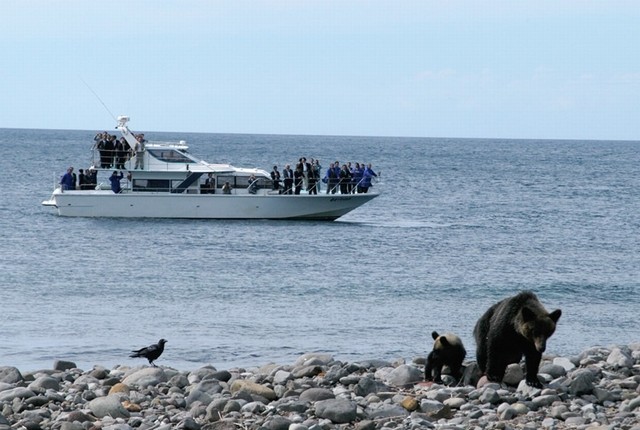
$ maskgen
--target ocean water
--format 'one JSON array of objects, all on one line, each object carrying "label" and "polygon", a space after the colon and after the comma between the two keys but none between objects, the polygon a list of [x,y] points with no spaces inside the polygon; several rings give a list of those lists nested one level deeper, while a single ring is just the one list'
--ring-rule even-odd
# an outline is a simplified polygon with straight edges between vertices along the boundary
[{"label": "ocean water", "polygon": [[148,220],[63,218],[41,205],[66,167],[88,168],[94,131],[68,131],[0,129],[0,165],[4,180],[0,208],[0,366],[13,365],[24,371],[50,367],[56,359],[71,360],[85,370],[95,365],[144,364],[140,359],[127,358],[130,350],[151,344],[163,337],[169,341],[158,363],[187,371],[209,363],[221,369],[270,363],[289,364],[304,352],[327,352],[342,360],[411,358],[426,354],[431,344],[430,331],[453,331],[461,337],[472,359],[474,354],[473,326],[492,303],[526,288],[534,291],[549,311],[560,307],[564,313],[546,351],[551,354],[572,355],[589,347],[640,341],[640,142],[293,136],[145,133],[150,140],[187,140],[193,153],[207,160],[267,169],[293,162],[302,156],[319,158],[324,168],[333,160],[371,162],[381,178],[374,186],[383,195],[334,222]]}]

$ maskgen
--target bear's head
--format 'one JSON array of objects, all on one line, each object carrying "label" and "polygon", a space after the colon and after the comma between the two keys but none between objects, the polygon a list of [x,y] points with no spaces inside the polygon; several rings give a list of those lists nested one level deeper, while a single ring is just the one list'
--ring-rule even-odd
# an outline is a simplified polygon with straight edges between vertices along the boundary
[{"label": "bear's head", "polygon": [[560,308],[550,313],[545,312],[542,314],[524,306],[521,310],[522,324],[519,331],[525,338],[534,344],[537,351],[541,353],[545,352],[547,339],[551,337],[555,331],[556,325],[562,313]]},{"label": "bear's head", "polygon": [[435,331],[432,332],[432,337],[434,340],[433,351],[440,352],[447,351],[447,350],[464,348],[461,339],[456,335],[451,333],[447,333],[443,335],[440,335]]}]

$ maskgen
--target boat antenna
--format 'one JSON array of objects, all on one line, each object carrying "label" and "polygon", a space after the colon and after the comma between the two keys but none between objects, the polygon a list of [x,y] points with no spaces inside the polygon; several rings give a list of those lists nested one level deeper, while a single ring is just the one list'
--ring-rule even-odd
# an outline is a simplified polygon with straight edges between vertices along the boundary
[{"label": "boat antenna", "polygon": [[114,122],[118,122],[115,116],[109,109],[103,101],[98,95],[88,84],[81,76],[80,79],[85,85],[94,95],[114,120]]}]

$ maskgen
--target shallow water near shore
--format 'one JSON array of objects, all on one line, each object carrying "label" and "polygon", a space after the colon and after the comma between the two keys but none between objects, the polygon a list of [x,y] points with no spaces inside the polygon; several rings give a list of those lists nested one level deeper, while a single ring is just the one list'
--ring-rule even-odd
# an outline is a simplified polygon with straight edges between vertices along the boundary
[{"label": "shallow water near shore", "polygon": [[384,194],[336,222],[147,220],[60,218],[39,203],[50,196],[54,180],[69,166],[88,168],[93,131],[0,130],[0,143],[6,152],[0,163],[6,181],[0,205],[0,251],[2,306],[0,321],[0,363],[26,370],[50,367],[55,359],[72,360],[82,368],[142,363],[127,357],[129,351],[166,338],[169,342],[158,363],[188,370],[209,363],[220,368],[259,365],[267,362],[290,363],[303,352],[326,352],[345,360],[423,356],[430,347],[432,330],[459,333],[473,359],[473,326],[481,314],[496,301],[524,289],[534,290],[548,310],[564,310],[556,333],[547,345],[549,354],[570,355],[596,345],[622,344],[639,341],[640,194],[640,142],[599,142],[182,134],[145,132],[150,140],[187,140],[193,153],[205,159],[267,169],[296,161],[300,156],[317,157],[326,168],[331,160],[371,162],[382,178],[374,187]]}]

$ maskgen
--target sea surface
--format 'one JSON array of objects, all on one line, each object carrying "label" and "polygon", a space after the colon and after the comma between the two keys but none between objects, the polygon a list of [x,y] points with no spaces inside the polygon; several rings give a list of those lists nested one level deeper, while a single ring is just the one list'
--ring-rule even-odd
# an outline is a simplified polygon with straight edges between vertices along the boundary
[{"label": "sea surface", "polygon": [[324,169],[334,160],[371,163],[381,178],[373,187],[383,195],[334,222],[274,221],[231,221],[61,218],[42,204],[67,167],[88,168],[95,131],[0,129],[0,171],[4,180],[0,202],[0,366],[15,366],[24,371],[51,367],[55,359],[69,360],[86,370],[94,366],[143,365],[145,361],[128,357],[129,351],[167,338],[166,351],[157,363],[188,371],[209,363],[220,369],[255,366],[269,363],[290,364],[304,352],[325,352],[341,360],[414,358],[430,351],[432,330],[457,332],[473,359],[475,348],[472,332],[476,320],[494,302],[528,288],[536,293],[549,311],[559,308],[564,311],[546,352],[571,356],[589,347],[640,342],[640,142],[243,135],[144,132],[150,141],[187,140],[193,153],[206,160],[269,170],[304,157],[319,158]]}]

